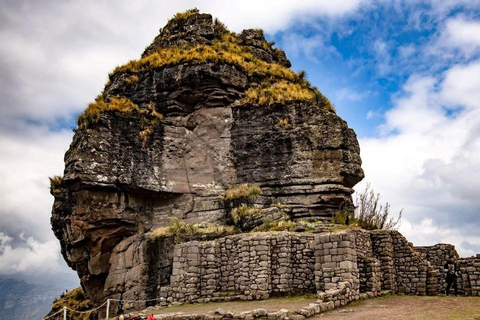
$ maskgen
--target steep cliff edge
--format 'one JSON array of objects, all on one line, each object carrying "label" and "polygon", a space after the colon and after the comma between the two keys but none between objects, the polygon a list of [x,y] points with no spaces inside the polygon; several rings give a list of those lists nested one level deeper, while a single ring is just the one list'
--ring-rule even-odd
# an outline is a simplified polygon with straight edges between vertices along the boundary
[{"label": "steep cliff edge", "polygon": [[260,30],[245,30],[239,34],[233,34],[209,15],[191,11],[172,18],[139,59],[117,68],[112,73],[103,93],[79,116],[77,129],[70,147],[65,156],[65,175],[51,188],[55,199],[51,220],[54,233],[60,241],[64,258],[79,275],[83,288],[94,303],[103,302],[106,297],[127,299],[158,298],[163,285],[168,285],[173,261],[173,239],[153,240],[148,233],[156,228],[165,226],[174,218],[196,223],[229,224],[229,209],[223,199],[228,187],[246,183],[258,185],[262,193],[251,203],[258,208],[267,208],[274,204],[283,204],[291,221],[307,217],[329,220],[339,207],[352,211],[351,188],[363,178],[359,148],[355,133],[335,112],[329,101],[300,74],[293,72],[283,51],[272,47]]}]

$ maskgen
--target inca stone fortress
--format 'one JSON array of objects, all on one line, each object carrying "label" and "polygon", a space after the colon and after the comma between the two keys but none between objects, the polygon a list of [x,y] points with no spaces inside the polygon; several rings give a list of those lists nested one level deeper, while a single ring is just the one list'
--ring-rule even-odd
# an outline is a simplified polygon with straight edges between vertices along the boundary
[{"label": "inca stone fortress", "polygon": [[[165,306],[178,303],[262,299],[281,293],[315,293],[323,303],[318,308],[342,306],[349,302],[390,292],[417,295],[428,295],[442,292],[444,285],[443,263],[450,254],[456,254],[454,247],[446,244],[415,248],[397,231],[367,231],[356,228],[332,229],[331,218],[340,208],[353,213],[352,188],[364,177],[356,135],[336,113],[328,100],[301,76],[292,71],[284,52],[266,41],[261,30],[246,30],[238,34],[231,33],[209,15],[193,11],[178,15],[170,20],[140,58],[114,70],[104,91],[79,119],[78,127],[66,156],[63,179],[51,188],[55,199],[52,216],[52,227],[61,244],[63,256],[80,278],[82,286],[92,301],[99,306],[107,299],[146,301],[140,304],[127,302],[111,306],[117,313],[157,305]],[[478,256],[459,260],[460,272],[459,287],[462,294],[479,296],[480,292],[480,260]],[[194,227],[196,231],[182,236],[167,234],[154,236],[156,230],[167,227],[173,221]],[[246,183],[260,188],[255,196],[240,194],[227,201],[226,192]],[[243,210],[242,224],[231,217]]]}]

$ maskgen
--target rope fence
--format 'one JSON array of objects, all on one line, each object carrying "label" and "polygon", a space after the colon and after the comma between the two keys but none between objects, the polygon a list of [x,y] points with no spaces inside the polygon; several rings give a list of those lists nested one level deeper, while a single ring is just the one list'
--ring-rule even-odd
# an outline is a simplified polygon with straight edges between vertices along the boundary
[{"label": "rope fence", "polygon": [[130,303],[149,302],[161,300],[158,298],[154,299],[142,300],[127,300],[111,299],[107,299],[104,303],[97,307],[96,308],[84,311],[79,311],[71,309],[65,306],[60,310],[51,315],[42,318],[42,320],[46,320],[52,318],[61,313],[63,313],[63,320],[67,320],[67,314],[68,312],[80,314],[85,314],[93,312],[99,310],[104,307],[106,306],[106,315],[105,320],[108,320],[110,316],[109,311],[110,313],[110,308],[111,302],[125,302]]}]

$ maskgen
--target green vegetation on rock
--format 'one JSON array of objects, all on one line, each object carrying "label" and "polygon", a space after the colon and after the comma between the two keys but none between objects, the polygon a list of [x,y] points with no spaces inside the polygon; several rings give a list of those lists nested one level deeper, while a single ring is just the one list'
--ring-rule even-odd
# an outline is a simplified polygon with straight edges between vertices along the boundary
[{"label": "green vegetation on rock", "polygon": [[[88,311],[94,308],[93,304],[86,296],[82,288],[79,287],[61,295],[61,296],[53,302],[52,309],[47,316],[52,315],[62,310],[65,305],[69,309],[77,311],[82,312]],[[77,320],[84,320],[97,319],[97,315],[96,312],[76,313],[70,311],[66,314],[68,319]],[[58,320],[59,319],[63,319],[63,313],[61,312],[50,319]]]}]

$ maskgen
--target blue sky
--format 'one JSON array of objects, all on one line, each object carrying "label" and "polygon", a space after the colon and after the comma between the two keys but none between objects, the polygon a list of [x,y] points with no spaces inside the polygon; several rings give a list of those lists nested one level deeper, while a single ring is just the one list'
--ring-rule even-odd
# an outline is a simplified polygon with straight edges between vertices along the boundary
[{"label": "blue sky", "polygon": [[480,251],[480,72],[480,0],[366,0],[244,1],[236,3],[217,0],[206,2],[193,0],[167,1],[142,0],[138,1],[70,1],[50,0],[41,2],[4,0],[0,4],[0,141],[0,276],[76,282],[75,276],[59,255],[59,246],[50,229],[49,218],[53,199],[48,192],[48,177],[63,171],[63,155],[71,141],[74,119],[103,88],[108,72],[131,59],[136,59],[173,14],[193,7],[211,13],[237,32],[245,28],[264,28],[268,38],[285,51],[295,70],[306,70],[308,77],[335,105],[338,113],[358,134],[366,179],[355,188],[361,191],[368,182],[391,204],[393,213],[405,209],[401,230],[415,245],[427,245],[442,242],[454,243],[462,256],[468,256]]}]

